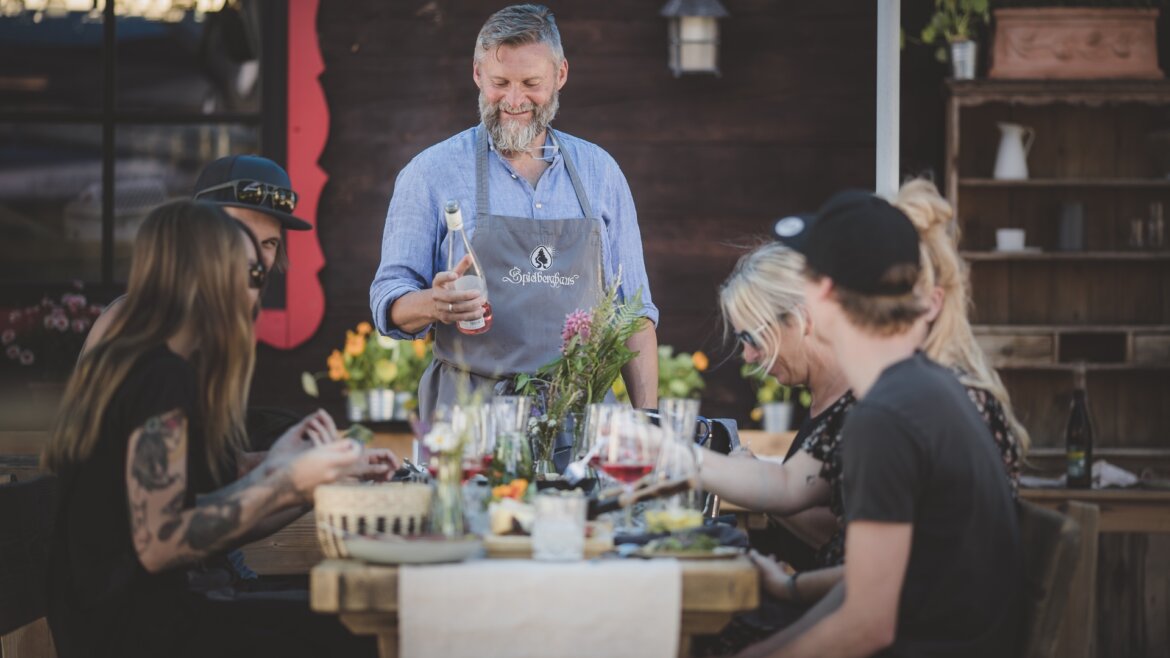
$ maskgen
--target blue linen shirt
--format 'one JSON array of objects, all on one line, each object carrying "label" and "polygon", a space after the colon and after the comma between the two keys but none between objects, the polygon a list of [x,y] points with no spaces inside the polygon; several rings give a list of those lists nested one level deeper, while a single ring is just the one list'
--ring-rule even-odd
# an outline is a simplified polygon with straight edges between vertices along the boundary
[{"label": "blue linen shirt", "polygon": [[[397,339],[421,338],[428,331],[429,325],[416,334],[405,333],[390,323],[389,310],[396,299],[409,292],[429,288],[436,273],[446,270],[448,235],[441,209],[447,199],[459,200],[468,237],[475,235],[476,215],[475,157],[481,123],[425,150],[403,168],[397,178],[385,220],[381,262],[370,288],[370,306],[378,331]],[[629,299],[641,288],[644,315],[657,325],[659,314],[651,299],[634,204],[628,183],[614,159],[597,145],[558,131],[558,141],[573,161],[595,215],[601,217],[601,247],[605,282],[610,283],[621,265],[622,279],[619,294]],[[557,153],[535,188],[493,149],[488,158],[490,214],[541,219],[584,217],[561,153]]]}]

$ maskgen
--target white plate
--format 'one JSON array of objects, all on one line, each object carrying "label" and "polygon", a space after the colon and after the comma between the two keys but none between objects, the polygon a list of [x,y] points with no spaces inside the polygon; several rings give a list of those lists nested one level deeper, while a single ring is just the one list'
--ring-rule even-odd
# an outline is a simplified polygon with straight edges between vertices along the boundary
[{"label": "white plate", "polygon": [[385,540],[362,537],[350,537],[345,540],[345,546],[352,558],[379,564],[418,564],[460,562],[476,556],[482,552],[482,542],[476,536],[470,536],[463,539],[448,540],[435,538],[393,539]]}]

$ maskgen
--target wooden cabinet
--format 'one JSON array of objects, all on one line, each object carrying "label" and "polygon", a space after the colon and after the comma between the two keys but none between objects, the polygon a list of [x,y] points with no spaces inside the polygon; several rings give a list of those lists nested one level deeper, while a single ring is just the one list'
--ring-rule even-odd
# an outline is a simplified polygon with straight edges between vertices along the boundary
[{"label": "wooden cabinet", "polygon": [[[1136,219],[1148,221],[1155,201],[1170,211],[1170,158],[1154,147],[1169,148],[1155,133],[1170,130],[1170,83],[1163,81],[951,81],[947,86],[946,193],[956,208],[962,232],[961,248],[971,267],[975,334],[1006,382],[1018,415],[1032,434],[1037,458],[1063,449],[1063,432],[1075,363],[1087,362],[1089,395],[1096,423],[1099,457],[1170,452],[1170,251],[1167,246],[1134,248],[1130,244],[1131,222]],[[1001,122],[1022,124],[1035,130],[1035,143],[1028,158],[1029,180],[1007,181],[993,179]],[[1083,210],[1083,251],[1058,251],[1062,207],[1078,202]],[[1024,228],[1029,252],[996,252],[995,231],[1001,228]]]}]

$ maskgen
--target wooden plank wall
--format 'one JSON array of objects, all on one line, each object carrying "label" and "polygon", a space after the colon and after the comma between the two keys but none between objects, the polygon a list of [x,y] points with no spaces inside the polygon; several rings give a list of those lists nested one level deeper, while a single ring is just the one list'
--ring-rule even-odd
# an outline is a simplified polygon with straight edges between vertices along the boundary
[{"label": "wooden plank wall", "polygon": [[[723,355],[716,312],[716,288],[733,267],[740,245],[783,213],[814,209],[833,191],[848,186],[873,186],[875,5],[848,0],[826,0],[814,3],[728,0],[731,16],[722,22],[722,76],[672,77],[666,66],[667,31],[658,0],[622,2],[553,1],[571,70],[555,126],[606,147],[626,173],[637,205],[654,299],[662,312],[659,340],[683,350],[706,349],[717,367]],[[301,370],[323,371],[325,355],[341,344],[345,329],[368,316],[368,286],[378,263],[384,215],[397,171],[420,150],[477,122],[475,91],[469,62],[478,27],[502,2],[435,0],[322,3],[317,22],[325,68],[321,80],[330,108],[330,136],[320,164],[330,177],[320,205],[320,239],[329,264],[322,274],[328,303],[325,321],[314,339],[290,353],[261,348],[253,399],[256,403],[308,408],[314,403],[298,390]],[[907,170],[918,171],[941,159],[941,68],[923,51],[908,52],[907,89],[903,104],[908,130]],[[734,361],[713,371],[703,411],[746,419],[752,402]],[[326,407],[341,413],[341,399],[332,386],[324,385]]]}]

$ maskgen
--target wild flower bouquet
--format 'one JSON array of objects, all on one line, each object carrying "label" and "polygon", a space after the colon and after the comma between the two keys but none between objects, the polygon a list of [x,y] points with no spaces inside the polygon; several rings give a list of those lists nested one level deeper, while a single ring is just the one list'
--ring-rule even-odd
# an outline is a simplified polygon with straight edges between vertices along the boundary
[{"label": "wild flower bouquet", "polygon": [[75,292],[64,293],[57,301],[47,296],[38,304],[9,312],[5,323],[0,324],[0,345],[3,349],[7,362],[53,375],[66,375],[76,362],[82,346],[93,323],[103,310],[101,306],[89,303],[77,283]]},{"label": "wild flower bouquet", "polygon": [[402,341],[379,335],[373,335],[373,329],[369,322],[361,322],[352,330],[346,332],[345,347],[340,350],[335,349],[326,360],[328,371],[321,373],[303,373],[302,385],[306,393],[314,397],[319,396],[316,380],[327,375],[330,380],[343,383],[349,392],[353,393],[376,389],[392,389],[398,391],[414,391],[423,372],[431,360],[430,346],[426,340]]},{"label": "wild flower bouquet", "polygon": [[620,274],[605,291],[599,305],[588,311],[579,309],[567,315],[563,326],[561,356],[542,367],[533,375],[519,375],[516,380],[516,391],[534,397],[534,416],[530,424],[530,432],[539,447],[545,451],[544,459],[551,459],[551,449],[557,433],[563,429],[563,422],[568,414],[581,414],[591,403],[601,401],[619,376],[622,368],[638,355],[626,346],[626,341],[643,327],[641,290],[628,300],[619,300],[618,294]]}]

